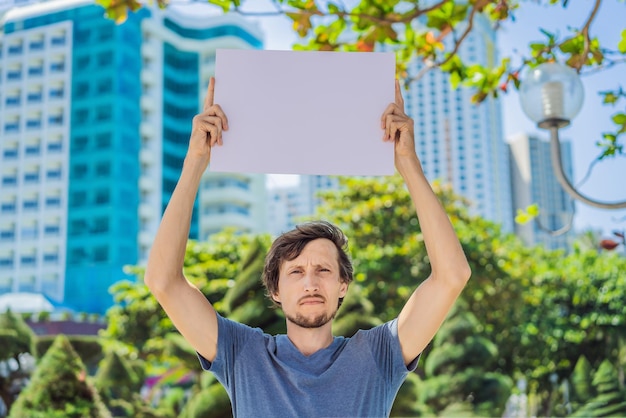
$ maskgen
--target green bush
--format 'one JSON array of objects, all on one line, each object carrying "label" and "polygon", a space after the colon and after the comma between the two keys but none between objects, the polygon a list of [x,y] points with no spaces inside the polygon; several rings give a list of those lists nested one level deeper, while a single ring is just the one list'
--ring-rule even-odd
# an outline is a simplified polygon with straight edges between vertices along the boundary
[{"label": "green bush", "polygon": [[[90,373],[95,371],[99,362],[103,359],[104,355],[102,347],[100,343],[100,338],[96,336],[66,336],[70,343],[85,365]],[[42,354],[46,353],[55,340],[56,336],[41,336],[37,338],[36,347],[38,353]]]},{"label": "green bush", "polygon": [[10,411],[9,418],[62,418],[82,418],[86,417],[95,418],[110,417],[110,414],[100,399],[99,395],[89,381],[85,367],[66,336],[59,335],[39,363],[28,385],[19,396]]}]

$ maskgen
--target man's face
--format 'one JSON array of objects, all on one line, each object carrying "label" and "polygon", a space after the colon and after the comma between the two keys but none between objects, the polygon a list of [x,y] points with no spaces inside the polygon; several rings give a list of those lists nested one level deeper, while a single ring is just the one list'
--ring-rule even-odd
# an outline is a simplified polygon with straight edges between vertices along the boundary
[{"label": "man's face", "polygon": [[333,319],[337,311],[339,298],[344,297],[347,291],[348,285],[342,282],[339,271],[338,252],[335,246],[330,240],[321,238],[312,241],[307,244],[299,256],[292,260],[283,262],[279,272],[278,291],[272,296],[275,300],[281,303],[281,307],[288,321],[303,328],[315,328],[323,326]]}]

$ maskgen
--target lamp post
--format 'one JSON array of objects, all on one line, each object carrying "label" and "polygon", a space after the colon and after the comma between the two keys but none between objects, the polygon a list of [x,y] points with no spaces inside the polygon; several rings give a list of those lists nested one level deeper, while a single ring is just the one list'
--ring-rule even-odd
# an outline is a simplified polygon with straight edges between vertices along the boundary
[{"label": "lamp post", "polygon": [[559,134],[559,129],[568,126],[581,109],[584,95],[583,87],[577,73],[569,67],[556,63],[544,63],[530,70],[520,85],[520,98],[523,112],[541,128],[550,130],[551,158],[554,173],[561,186],[571,197],[594,207],[605,209],[621,209],[626,208],[626,201],[616,202],[604,202],[593,199],[582,194],[572,185],[566,175],[562,164]]}]

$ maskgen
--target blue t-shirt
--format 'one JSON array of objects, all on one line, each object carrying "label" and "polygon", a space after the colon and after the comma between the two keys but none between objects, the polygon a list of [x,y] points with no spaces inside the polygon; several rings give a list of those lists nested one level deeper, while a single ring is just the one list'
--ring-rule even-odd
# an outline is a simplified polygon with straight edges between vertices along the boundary
[{"label": "blue t-shirt", "polygon": [[407,374],[416,367],[417,359],[407,367],[404,363],[397,333],[397,319],[368,330],[360,330],[351,338],[335,337],[331,345],[309,356],[304,356],[292,343],[286,335],[271,336],[259,330],[218,316],[218,344],[216,358],[212,363],[199,356],[203,369],[211,371],[227,390],[231,401],[234,417],[289,417],[293,418],[312,417],[378,417],[389,416],[396,395]]}]

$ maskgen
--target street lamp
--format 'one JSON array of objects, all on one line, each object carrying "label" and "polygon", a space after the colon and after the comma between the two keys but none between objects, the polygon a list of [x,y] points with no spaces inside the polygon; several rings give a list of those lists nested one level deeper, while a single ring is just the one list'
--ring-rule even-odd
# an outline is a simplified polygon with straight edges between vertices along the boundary
[{"label": "street lamp", "polygon": [[619,209],[626,208],[626,201],[618,202],[601,202],[583,195],[574,187],[566,176],[562,165],[559,135],[559,129],[568,126],[581,109],[584,95],[583,87],[578,75],[572,68],[551,62],[542,64],[534,68],[530,69],[520,86],[520,98],[523,111],[531,120],[537,123],[538,127],[550,131],[551,154],[552,164],[555,176],[565,191],[573,198],[581,201],[591,206],[604,209]]}]

